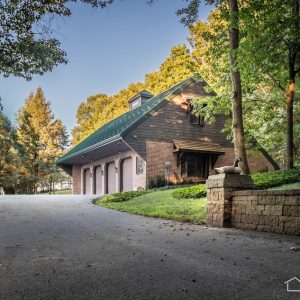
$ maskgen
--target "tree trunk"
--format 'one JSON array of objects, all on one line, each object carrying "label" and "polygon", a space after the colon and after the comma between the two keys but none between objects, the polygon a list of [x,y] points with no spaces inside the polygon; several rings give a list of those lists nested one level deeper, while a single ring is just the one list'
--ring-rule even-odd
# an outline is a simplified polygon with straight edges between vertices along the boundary
[{"label": "tree trunk", "polygon": [[287,148],[286,169],[290,169],[294,167],[294,156],[293,149],[294,151],[293,128],[294,123],[293,118],[293,106],[295,91],[295,83],[296,73],[295,69],[299,45],[299,38],[298,40],[299,34],[299,0],[291,0],[292,8],[292,13],[295,18],[294,28],[295,36],[295,40],[289,48],[289,84],[287,96],[287,110],[286,108],[287,116]]},{"label": "tree trunk", "polygon": [[236,158],[240,157],[242,161],[240,164],[241,169],[243,174],[248,174],[250,173],[247,159],[244,134],[243,121],[242,98],[241,80],[240,73],[238,67],[238,60],[237,53],[239,46],[239,19],[238,15],[239,11],[238,6],[238,0],[228,0],[229,3],[230,15],[229,35],[230,49],[229,59],[231,76],[232,86],[232,127],[234,143],[235,154]]},{"label": "tree trunk", "polygon": [[293,139],[293,106],[295,90],[295,78],[293,79],[290,78],[288,95],[287,96],[287,153],[286,168],[291,170],[294,166],[293,161],[293,150],[294,146]]}]

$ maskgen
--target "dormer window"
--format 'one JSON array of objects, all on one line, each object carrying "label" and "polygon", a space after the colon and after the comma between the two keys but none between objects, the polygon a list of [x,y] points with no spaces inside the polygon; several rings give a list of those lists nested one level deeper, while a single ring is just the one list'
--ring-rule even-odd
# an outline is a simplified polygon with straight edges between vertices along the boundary
[{"label": "dormer window", "polygon": [[[198,125],[202,127],[205,125],[205,120],[203,116],[197,116],[194,111],[194,108],[191,102],[192,99],[189,99],[187,100],[188,104],[188,112],[190,119],[190,124],[194,125]],[[208,106],[204,102],[203,107]]]},{"label": "dormer window", "polygon": [[137,107],[138,105],[139,107],[140,102],[139,104],[139,99],[136,99],[134,100],[130,103],[131,107],[131,109],[133,109]]},{"label": "dormer window", "polygon": [[129,110],[132,110],[146,102],[154,96],[149,92],[145,90],[142,91],[134,96],[128,101],[129,105]]}]

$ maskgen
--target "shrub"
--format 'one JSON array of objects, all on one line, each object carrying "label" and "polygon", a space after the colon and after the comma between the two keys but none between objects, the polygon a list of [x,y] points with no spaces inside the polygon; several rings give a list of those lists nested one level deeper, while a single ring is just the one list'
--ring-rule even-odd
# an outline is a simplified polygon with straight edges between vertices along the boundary
[{"label": "shrub", "polygon": [[204,184],[200,184],[200,185],[193,186],[182,188],[176,189],[172,194],[173,197],[179,199],[180,199],[201,198],[206,197],[206,188]]},{"label": "shrub", "polygon": [[169,184],[169,183],[163,176],[159,175],[158,176],[151,178],[149,178],[147,186],[148,186],[148,189],[160,188],[165,186]]},{"label": "shrub", "polygon": [[256,189],[265,189],[273,187],[277,187],[281,185],[292,183],[300,181],[300,170],[298,167],[297,169],[285,170],[281,170],[269,172],[261,173],[256,173],[251,175],[252,178]]},{"label": "shrub", "polygon": [[123,202],[150,192],[151,191],[148,190],[144,191],[132,191],[116,193],[111,195],[104,196],[100,198],[100,202],[102,203],[119,202]]}]

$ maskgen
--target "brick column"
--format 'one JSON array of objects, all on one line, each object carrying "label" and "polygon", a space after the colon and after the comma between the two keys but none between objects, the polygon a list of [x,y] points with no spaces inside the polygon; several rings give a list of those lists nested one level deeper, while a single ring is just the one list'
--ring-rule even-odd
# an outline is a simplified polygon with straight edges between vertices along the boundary
[{"label": "brick column", "polygon": [[207,224],[218,227],[231,227],[232,201],[231,196],[231,192],[238,190],[253,189],[254,186],[251,177],[246,175],[232,174],[219,174],[209,176],[206,182],[207,192]]},{"label": "brick column", "polygon": [[77,165],[73,165],[72,172],[73,183],[72,188],[72,193],[75,194],[80,194],[82,193],[81,180],[81,166]]},{"label": "brick column", "polygon": [[120,192],[121,176],[121,163],[122,161],[120,159],[116,159],[115,162],[116,179],[116,193]]}]

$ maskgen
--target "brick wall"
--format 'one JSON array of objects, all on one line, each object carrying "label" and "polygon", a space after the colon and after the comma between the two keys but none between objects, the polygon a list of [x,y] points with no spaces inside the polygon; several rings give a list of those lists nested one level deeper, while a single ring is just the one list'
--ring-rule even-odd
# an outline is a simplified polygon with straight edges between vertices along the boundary
[{"label": "brick wall", "polygon": [[[270,170],[274,170],[274,169],[270,163],[261,153],[258,152],[254,154],[253,153],[249,153],[248,160],[249,167],[251,173],[256,172],[266,171]],[[216,162],[215,167],[222,167],[228,165],[233,165],[233,163],[235,159],[234,149],[232,148],[227,148],[224,155],[219,156]]]},{"label": "brick wall", "polygon": [[72,169],[73,187],[73,194],[81,194],[81,166],[75,165],[74,164]]},{"label": "brick wall", "polygon": [[147,158],[146,177],[149,181],[149,178],[154,178],[158,176],[165,176],[165,162],[170,162],[169,180],[174,183],[178,182],[180,177],[179,170],[177,166],[177,161],[176,154],[173,153],[174,147],[173,143],[151,141],[147,141],[146,145],[147,149]]},{"label": "brick wall", "polygon": [[250,190],[248,191],[236,191],[231,193],[232,197],[232,226],[236,228],[255,230],[291,234],[300,235],[300,190],[283,190],[265,191]]}]

